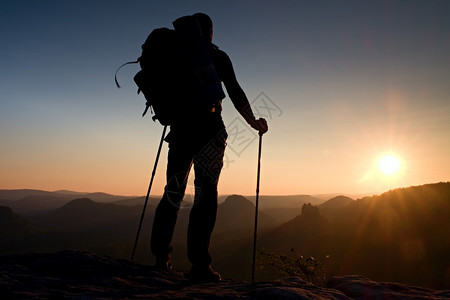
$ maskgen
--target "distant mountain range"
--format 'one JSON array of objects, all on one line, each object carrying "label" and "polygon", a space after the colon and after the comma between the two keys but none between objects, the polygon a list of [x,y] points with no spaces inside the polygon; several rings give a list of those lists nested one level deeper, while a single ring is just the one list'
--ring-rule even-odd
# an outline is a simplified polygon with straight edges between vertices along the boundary
[{"label": "distant mountain range", "polygon": [[[337,196],[324,201],[311,196],[261,196],[258,224],[258,249],[286,255],[295,253],[316,258],[329,276],[351,274],[361,274],[380,281],[396,281],[436,288],[450,288],[450,278],[446,275],[450,266],[450,184],[447,182],[392,190],[378,196],[366,197],[355,200],[345,196]],[[129,259],[145,197],[123,197],[94,192],[90,197],[67,191],[50,192],[30,190],[3,191],[0,195],[0,254],[36,252],[52,252],[65,249],[80,249]],[[249,278],[255,209],[254,198],[237,195],[221,196],[211,247],[215,267],[227,277],[238,279]],[[180,211],[173,241],[174,251],[174,264],[179,269],[190,268],[186,256],[186,231],[191,203],[186,202]],[[149,252],[149,240],[154,211],[160,197],[150,197],[135,258],[139,261],[152,264],[154,259]],[[270,279],[277,276],[263,268],[257,275],[260,279]],[[258,252],[258,260],[264,265],[265,256]]]},{"label": "distant mountain range", "polygon": [[[106,193],[85,193],[63,190],[51,192],[47,191],[28,189],[19,189],[15,190],[0,190],[0,206],[8,206],[15,212],[24,216],[31,216],[60,208],[74,199],[79,198],[88,198],[95,202],[108,203],[112,203],[130,206],[139,205],[143,205],[145,201],[145,197],[111,195]],[[259,206],[261,210],[272,210],[272,213],[276,215],[276,219],[281,223],[300,213],[299,209],[295,214],[292,210],[298,208],[304,203],[311,203],[317,206],[325,200],[308,195],[270,196],[261,195],[259,199]],[[150,196],[148,204],[154,206],[158,204],[161,196]],[[223,195],[219,197],[219,203],[223,203],[229,196]],[[255,196],[248,196],[247,199],[255,204]],[[181,204],[188,207],[193,204],[186,200]]]},{"label": "distant mountain range", "polygon": [[[145,197],[124,197],[98,193],[87,194],[68,191],[49,192],[34,190],[0,190],[0,205],[9,206],[8,211],[13,214],[17,213],[24,217],[33,229],[34,234],[27,239],[23,239],[17,252],[30,251],[34,249],[45,251],[58,250],[58,242],[61,247],[91,249],[100,250],[107,254],[114,255],[124,255],[127,247],[128,252],[138,226],[141,212]],[[223,245],[226,255],[228,252],[226,246],[232,244],[232,248],[238,248],[252,238],[254,219],[254,203],[245,197],[237,195],[220,196],[217,219],[214,235],[218,241],[215,245]],[[259,214],[259,228],[262,232],[267,231],[291,219],[300,213],[301,204],[305,201],[321,201],[310,196],[261,196],[260,205],[267,208],[261,210]],[[155,209],[161,197],[152,196],[149,200],[140,238],[141,244],[135,257],[148,260],[148,246],[151,226]],[[181,249],[179,253],[185,252],[186,231],[191,203],[183,202],[183,207],[180,211],[174,237],[174,245]],[[184,256],[179,256],[180,264],[188,264]],[[14,228],[14,224],[4,224],[3,228]],[[8,247],[8,254],[15,247]],[[281,205],[280,209],[276,207],[276,203]],[[12,234],[9,239],[14,239]],[[2,250],[0,245],[0,254]]]},{"label": "distant mountain range", "polygon": [[111,202],[126,199],[135,198],[128,196],[121,196],[113,195],[105,193],[98,192],[94,193],[86,193],[71,191],[64,190],[56,191],[47,191],[31,189],[16,189],[8,190],[2,189],[4,190],[0,190],[0,199],[12,201],[18,200],[29,197],[41,197],[45,196],[54,197],[68,197],[73,199],[78,198],[84,197],[93,199],[97,202]]},{"label": "distant mountain range", "polygon": [[20,189],[18,190],[0,190],[0,205],[10,207],[13,211],[22,215],[30,215],[37,214],[56,209],[66,204],[76,198],[88,198],[97,202],[109,202],[120,201],[133,198],[135,197],[119,196],[102,193],[81,193],[69,191],[61,191],[51,192],[39,190],[25,189]]}]

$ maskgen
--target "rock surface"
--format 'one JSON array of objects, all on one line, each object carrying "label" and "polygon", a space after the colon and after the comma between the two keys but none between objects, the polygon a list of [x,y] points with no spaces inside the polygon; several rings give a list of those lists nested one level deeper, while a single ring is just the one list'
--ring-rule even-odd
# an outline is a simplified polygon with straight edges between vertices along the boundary
[{"label": "rock surface", "polygon": [[32,254],[0,256],[0,299],[413,299],[450,299],[450,291],[439,291],[393,283],[378,283],[361,276],[353,276],[335,277],[330,280],[327,288],[310,285],[301,279],[295,277],[272,281],[250,283],[244,281],[224,280],[218,283],[195,284],[187,280],[182,272],[174,271],[162,271],[153,267],[132,262],[127,260],[98,255],[90,252],[68,250],[50,254]]}]

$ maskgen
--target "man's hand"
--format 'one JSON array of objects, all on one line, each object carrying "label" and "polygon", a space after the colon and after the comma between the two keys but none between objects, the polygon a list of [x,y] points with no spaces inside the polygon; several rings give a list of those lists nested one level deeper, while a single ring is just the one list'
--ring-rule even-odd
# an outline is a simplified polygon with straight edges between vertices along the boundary
[{"label": "man's hand", "polygon": [[258,119],[256,121],[256,119],[250,124],[252,128],[253,128],[258,131],[259,131],[260,134],[263,134],[267,132],[268,130],[268,126],[267,122],[264,118],[260,118]]}]

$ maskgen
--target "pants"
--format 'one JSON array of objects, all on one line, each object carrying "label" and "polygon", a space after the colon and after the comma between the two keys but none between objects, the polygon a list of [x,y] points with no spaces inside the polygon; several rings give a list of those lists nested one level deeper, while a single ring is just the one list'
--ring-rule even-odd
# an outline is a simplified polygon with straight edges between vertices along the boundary
[{"label": "pants", "polygon": [[169,259],[173,247],[170,246],[181,203],[183,199],[191,167],[194,165],[195,178],[194,182],[195,188],[194,202],[189,217],[187,240],[188,258],[193,265],[205,266],[210,265],[212,260],[209,249],[211,235],[215,225],[218,202],[217,198],[218,194],[217,188],[219,177],[222,167],[227,135],[220,115],[209,123],[199,127],[181,128],[172,128],[166,140],[169,144],[167,171],[167,182],[163,196],[157,207],[153,224],[151,240],[151,252],[157,257],[163,259]]}]

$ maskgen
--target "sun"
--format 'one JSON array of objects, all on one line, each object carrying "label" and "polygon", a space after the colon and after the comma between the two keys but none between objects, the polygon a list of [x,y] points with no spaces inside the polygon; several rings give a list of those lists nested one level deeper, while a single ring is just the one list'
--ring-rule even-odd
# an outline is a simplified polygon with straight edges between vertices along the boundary
[{"label": "sun", "polygon": [[378,162],[378,168],[383,174],[388,175],[392,175],[398,172],[400,168],[400,162],[398,158],[396,156],[389,154],[390,155],[385,155],[380,158]]}]

